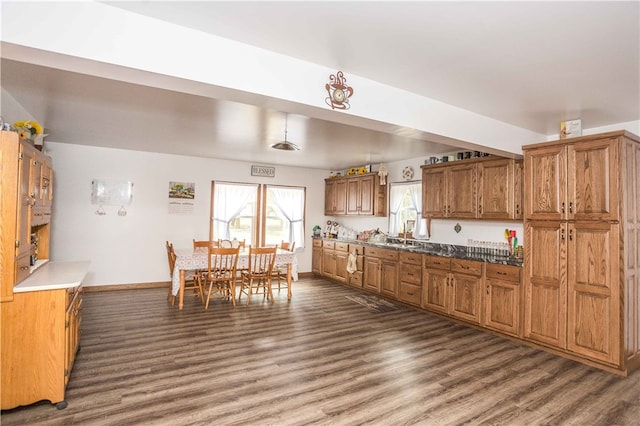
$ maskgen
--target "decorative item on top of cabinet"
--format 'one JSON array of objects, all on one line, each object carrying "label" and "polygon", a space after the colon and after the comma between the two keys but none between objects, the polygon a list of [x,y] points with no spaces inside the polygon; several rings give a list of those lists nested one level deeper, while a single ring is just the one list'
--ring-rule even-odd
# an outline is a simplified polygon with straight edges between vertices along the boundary
[{"label": "decorative item on top of cabinet", "polygon": [[640,138],[625,131],[618,131],[537,144],[523,147],[525,172],[525,264],[524,287],[525,293],[524,338],[550,346],[563,352],[599,366],[605,365],[619,373],[626,374],[640,367],[640,306],[632,301],[640,292],[640,258],[634,254],[640,253],[640,210],[638,206],[640,175]]},{"label": "decorative item on top of cabinet", "polygon": [[325,215],[329,216],[350,215],[363,215],[383,217],[387,215],[387,185],[380,185],[380,176],[376,173],[368,173],[366,174],[349,176],[345,177],[336,177],[325,180]]}]

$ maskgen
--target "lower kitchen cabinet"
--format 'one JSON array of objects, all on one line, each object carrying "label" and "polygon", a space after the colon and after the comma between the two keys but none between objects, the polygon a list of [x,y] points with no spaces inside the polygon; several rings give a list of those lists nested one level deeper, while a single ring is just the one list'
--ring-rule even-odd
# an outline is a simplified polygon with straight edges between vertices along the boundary
[{"label": "lower kitchen cabinet", "polygon": [[43,400],[49,400],[61,409],[66,407],[65,392],[79,345],[82,303],[82,287],[15,293],[13,301],[2,305],[2,348],[1,409],[9,409]]},{"label": "lower kitchen cabinet", "polygon": [[412,305],[420,306],[422,290],[422,276],[421,267],[422,255],[418,253],[408,252],[402,251],[399,256],[400,261],[399,266],[399,276],[398,299],[399,300]]},{"label": "lower kitchen cabinet", "polygon": [[312,256],[312,272],[319,274],[322,272],[322,251],[323,241],[320,239],[313,239]]},{"label": "lower kitchen cabinet", "polygon": [[460,259],[450,259],[437,256],[423,255],[423,307],[435,311],[476,324],[481,324],[481,319],[483,268],[483,262]]},{"label": "lower kitchen cabinet", "polygon": [[395,298],[397,297],[398,269],[398,264],[399,252],[394,250],[376,248],[367,246],[364,251],[365,255],[364,260],[364,289],[380,293]]},{"label": "lower kitchen cabinet", "polygon": [[486,264],[485,269],[485,285],[486,289],[485,300],[485,316],[484,327],[514,336],[521,337],[521,300],[522,296],[521,285],[521,267],[498,264]]},{"label": "lower kitchen cabinet", "polygon": [[322,249],[322,272],[325,277],[344,283],[347,283],[347,273],[346,269],[348,254],[348,243],[333,241],[324,241]]}]

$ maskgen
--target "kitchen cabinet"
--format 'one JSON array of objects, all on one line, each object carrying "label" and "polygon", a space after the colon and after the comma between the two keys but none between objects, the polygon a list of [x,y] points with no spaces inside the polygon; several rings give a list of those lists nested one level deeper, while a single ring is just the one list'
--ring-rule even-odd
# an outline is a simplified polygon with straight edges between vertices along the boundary
[{"label": "kitchen cabinet", "polygon": [[348,253],[348,243],[344,242],[330,241],[324,241],[322,249],[322,261],[323,275],[329,278],[343,283],[347,283],[347,274],[346,269]]},{"label": "kitchen cabinet", "polygon": [[504,158],[487,161],[481,161],[477,162],[478,184],[478,218],[490,220],[510,220],[522,218],[522,180],[521,176],[522,170],[522,162]]},{"label": "kitchen cabinet", "polygon": [[387,186],[380,184],[379,176],[375,172],[362,175],[358,175],[325,179],[325,215],[329,216],[350,215],[361,215],[382,217],[387,216]]},{"label": "kitchen cabinet", "polygon": [[322,251],[323,241],[320,239],[313,239],[312,254],[312,272],[318,274],[322,274]]},{"label": "kitchen cabinet", "polygon": [[491,156],[476,159],[422,166],[422,218],[450,218],[496,220],[512,220],[523,219],[522,186],[523,161]]},{"label": "kitchen cabinet", "polygon": [[590,362],[607,365],[624,374],[640,366],[640,334],[638,330],[640,305],[636,303],[640,288],[639,226],[640,212],[638,197],[640,166],[640,137],[621,131],[525,146],[525,212],[524,337]]},{"label": "kitchen cabinet", "polygon": [[[36,176],[41,176],[42,170],[37,167],[43,163],[51,164],[51,159],[43,154],[25,141],[20,141],[16,132],[1,131],[0,145],[2,164],[1,172],[0,191],[2,206],[2,228],[0,234],[0,243],[4,254],[0,259],[1,264],[0,273],[0,301],[11,301],[13,297],[13,287],[31,274],[32,269],[30,264],[31,246],[31,234],[35,233],[39,241],[38,255],[42,262],[49,257],[49,246],[50,226],[48,220],[32,224],[32,208],[44,193],[39,189],[35,189],[37,185]],[[49,189],[45,198],[49,199],[51,193]],[[50,212],[50,200],[48,203]]]},{"label": "kitchen cabinet", "polygon": [[331,178],[329,179],[325,179],[325,215],[329,216],[342,215],[346,215],[346,198],[347,180],[340,178]]},{"label": "kitchen cabinet", "polygon": [[420,306],[422,291],[422,255],[419,253],[404,251],[399,252],[399,277],[398,300],[416,306]]},{"label": "kitchen cabinet", "polygon": [[422,217],[427,218],[477,218],[476,187],[476,162],[462,162],[460,164],[428,166],[422,166]]},{"label": "kitchen cabinet", "polygon": [[398,266],[399,252],[394,250],[365,246],[364,251],[364,289],[375,292],[395,298],[397,297],[398,275]]},{"label": "kitchen cabinet", "polygon": [[52,195],[53,174],[53,170],[50,157],[40,155],[36,155],[32,162],[32,166],[34,174],[32,184],[32,191],[30,196],[33,200],[31,223],[32,226],[42,225],[50,222],[51,211],[53,194]]},{"label": "kitchen cabinet", "polygon": [[[53,262],[42,267],[43,273],[38,271],[17,286],[13,301],[2,303],[1,316],[3,331],[1,337],[1,409],[10,409],[47,399],[61,409],[66,407],[65,390],[69,380],[79,345],[82,310],[82,289],[81,282],[85,275],[89,262]],[[31,286],[36,290],[22,291],[22,286]]]},{"label": "kitchen cabinet", "polygon": [[483,275],[483,262],[428,255],[423,255],[423,301],[422,306],[426,309],[438,312],[475,324],[481,324],[481,302]]},{"label": "kitchen cabinet", "polygon": [[521,288],[521,267],[509,265],[487,263],[485,266],[485,308],[484,327],[517,337],[521,336],[521,315],[522,313],[521,304],[522,293]]},{"label": "kitchen cabinet", "polygon": [[348,274],[348,284],[354,287],[362,288],[364,284],[364,246],[357,244],[353,244],[349,243],[349,253],[356,255],[356,271],[352,273]]}]

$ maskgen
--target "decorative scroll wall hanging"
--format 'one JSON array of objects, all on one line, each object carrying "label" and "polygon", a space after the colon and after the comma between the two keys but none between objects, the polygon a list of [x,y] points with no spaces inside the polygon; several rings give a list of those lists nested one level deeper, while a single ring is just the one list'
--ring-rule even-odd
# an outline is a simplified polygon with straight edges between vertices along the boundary
[{"label": "decorative scroll wall hanging", "polygon": [[326,84],[325,87],[329,96],[325,100],[326,103],[332,107],[332,109],[341,109],[346,110],[350,108],[349,100],[353,95],[354,91],[353,88],[347,85],[342,71],[338,71],[335,75],[329,75],[329,83]]}]

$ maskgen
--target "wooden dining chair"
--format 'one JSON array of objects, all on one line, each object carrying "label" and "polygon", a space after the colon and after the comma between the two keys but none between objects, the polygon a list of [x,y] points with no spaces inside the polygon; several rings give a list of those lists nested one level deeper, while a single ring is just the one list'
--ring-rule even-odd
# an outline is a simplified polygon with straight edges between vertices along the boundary
[{"label": "wooden dining chair", "polygon": [[235,295],[236,273],[236,269],[238,258],[239,248],[231,248],[217,247],[210,245],[208,249],[208,266],[206,273],[198,275],[197,279],[202,282],[203,287],[208,287],[207,298],[205,304],[205,310],[207,310],[212,296],[229,300],[230,299],[234,307],[236,306]]},{"label": "wooden dining chair", "polygon": [[250,302],[251,296],[255,291],[263,290],[264,297],[273,300],[271,285],[271,277],[276,255],[277,247],[257,247],[255,248],[250,246],[249,251],[248,266],[247,270],[241,273],[241,285],[238,297],[239,303],[243,293],[247,295],[247,306]]},{"label": "wooden dining chair", "polygon": [[[197,278],[198,274],[192,271],[190,271],[185,273],[185,286],[184,291],[193,290],[195,295],[200,297],[201,301],[204,303],[204,295],[202,286]],[[173,244],[166,241],[166,247],[171,280],[173,279],[173,275],[177,258]],[[172,285],[170,284],[167,297],[167,301],[171,301],[172,307],[175,303],[175,297],[172,293]]]},{"label": "wooden dining chair", "polygon": [[[272,280],[277,278],[278,286],[278,292],[281,288],[281,280],[284,279],[285,287],[288,285],[286,278],[287,278],[288,264],[275,264],[273,269],[272,276]],[[287,250],[293,252],[295,247],[295,242],[288,242],[283,240],[279,248],[283,250]]]}]

